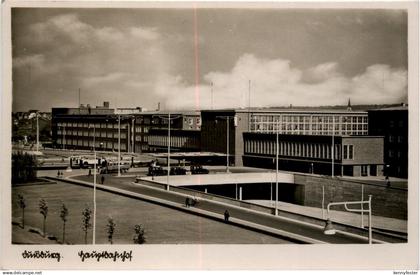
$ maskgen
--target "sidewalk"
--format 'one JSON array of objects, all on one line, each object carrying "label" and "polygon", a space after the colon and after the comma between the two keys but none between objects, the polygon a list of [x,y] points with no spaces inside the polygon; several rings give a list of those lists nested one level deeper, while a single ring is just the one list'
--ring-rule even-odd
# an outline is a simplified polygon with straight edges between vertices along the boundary
[{"label": "sidewalk", "polygon": [[[407,221],[392,218],[377,216],[372,216],[372,227],[381,229],[390,230],[407,233]],[[322,209],[314,207],[310,207],[287,203],[279,201],[278,204],[278,209],[298,214],[300,214],[318,218],[322,218]],[[347,212],[334,210],[330,210],[330,218],[334,223],[334,221],[349,225],[361,227],[362,220],[361,219],[361,214]],[[257,204],[265,206],[269,206],[274,207],[275,203],[274,201],[260,200],[245,200],[248,202]],[[364,213],[364,226],[367,227],[368,225],[368,215]],[[325,217],[327,217],[327,212],[325,208]]]}]

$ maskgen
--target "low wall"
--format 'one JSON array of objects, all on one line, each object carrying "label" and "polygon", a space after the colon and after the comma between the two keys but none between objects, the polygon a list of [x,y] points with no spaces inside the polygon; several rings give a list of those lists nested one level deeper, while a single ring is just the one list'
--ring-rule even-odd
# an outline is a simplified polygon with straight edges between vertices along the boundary
[{"label": "low wall", "polygon": [[[325,208],[329,202],[356,201],[360,201],[362,194],[362,184],[364,187],[364,200],[368,200],[368,195],[372,195],[372,214],[375,215],[400,219],[407,219],[407,190],[402,188],[388,187],[372,183],[372,184],[337,178],[332,179],[331,177],[295,174],[295,184],[304,185],[304,197],[303,206],[321,207],[322,199],[322,186],[324,186],[325,192]],[[333,207],[334,210],[345,210],[340,207]],[[357,208],[356,205],[351,207]]]}]

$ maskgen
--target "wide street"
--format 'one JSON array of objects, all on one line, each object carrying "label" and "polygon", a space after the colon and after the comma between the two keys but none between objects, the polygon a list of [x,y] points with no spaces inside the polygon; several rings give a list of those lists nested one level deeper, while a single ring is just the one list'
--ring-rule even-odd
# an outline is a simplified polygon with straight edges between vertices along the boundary
[{"label": "wide street", "polygon": [[[200,200],[200,201],[196,208],[214,213],[218,213],[222,216],[225,210],[229,211],[231,217],[255,223],[277,229],[286,231],[325,242],[332,243],[366,243],[367,241],[359,238],[338,233],[333,236],[324,235],[322,228],[306,224],[291,220],[279,218],[251,211],[226,204],[222,204],[206,200]],[[182,194],[173,192],[169,192],[165,190],[161,190],[143,185],[141,181],[138,183],[134,183],[134,177],[124,177],[118,178],[114,176],[105,175],[105,185],[110,186],[137,193],[170,201],[184,205],[186,196]],[[89,182],[93,182],[93,177],[85,176],[79,176],[74,178],[80,180]],[[98,174],[97,179],[98,186],[100,184],[100,177]]]}]

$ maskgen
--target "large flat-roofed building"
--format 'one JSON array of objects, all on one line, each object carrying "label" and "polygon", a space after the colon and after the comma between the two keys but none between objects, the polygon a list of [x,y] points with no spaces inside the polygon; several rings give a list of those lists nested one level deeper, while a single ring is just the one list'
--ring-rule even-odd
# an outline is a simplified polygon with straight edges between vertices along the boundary
[{"label": "large flat-roofed building", "polygon": [[88,105],[82,105],[78,108],[52,108],[52,131],[53,147],[60,148],[90,150],[96,149],[97,150],[116,151],[120,148],[124,152],[131,152],[135,153],[163,151],[167,147],[168,131],[168,123],[170,122],[172,132],[171,145],[173,151],[200,151],[200,134],[201,120],[199,112],[174,112],[160,111],[142,112],[141,108],[119,108],[116,110],[109,108],[109,103],[105,102],[103,106],[98,106],[93,108]]},{"label": "large flat-roofed building", "polygon": [[384,136],[384,174],[392,177],[407,178],[408,176],[408,141],[409,137],[408,122],[408,106],[404,104],[398,106],[376,109],[368,110],[369,116],[369,135],[379,135]]},{"label": "large flat-roofed building", "polygon": [[[368,113],[364,111],[352,111],[350,107],[344,110],[330,109],[285,109],[253,109],[249,110],[239,109],[202,111],[202,118],[201,147],[203,151],[223,153],[227,153],[227,143],[229,139],[229,155],[230,165],[243,166],[252,166],[270,168],[275,168],[275,146],[276,134],[279,133],[280,169],[286,170],[327,174],[333,173],[333,167],[335,175],[363,176],[372,175],[382,175],[383,166],[383,136],[368,136]],[[333,166],[332,150],[335,155]],[[332,146],[334,141],[334,150]]]},{"label": "large flat-roofed building", "polygon": [[[78,108],[52,108],[52,132],[53,146],[59,148],[68,149],[97,150],[118,151],[119,145],[121,150],[130,152],[133,150],[132,127],[132,118],[125,116],[116,114],[114,109],[109,108],[109,103],[105,102],[103,106],[92,108],[88,105],[82,105]],[[117,138],[120,137],[120,145]],[[118,129],[120,126],[120,132]]]}]

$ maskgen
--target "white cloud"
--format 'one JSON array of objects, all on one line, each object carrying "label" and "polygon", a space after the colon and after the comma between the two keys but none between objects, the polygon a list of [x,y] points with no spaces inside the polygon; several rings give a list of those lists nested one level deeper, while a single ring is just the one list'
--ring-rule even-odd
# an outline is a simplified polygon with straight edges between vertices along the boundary
[{"label": "white cloud", "polygon": [[[347,77],[339,73],[337,64],[333,62],[318,65],[312,68],[305,70],[294,68],[290,65],[290,61],[280,59],[272,60],[260,59],[248,53],[240,57],[230,72],[211,72],[204,77],[207,83],[213,82],[214,88],[214,108],[248,107],[248,80],[252,81],[251,106],[286,106],[290,104],[302,106],[333,105],[344,105],[349,97],[356,104],[368,104],[397,103],[404,98],[407,92],[407,74],[405,70],[392,68],[386,65],[373,65],[367,68],[365,72],[352,78]],[[196,109],[196,108],[207,109],[211,107],[211,86],[207,84],[197,87],[185,85],[179,77],[171,79],[167,77],[161,80],[158,90],[162,95],[164,91],[172,91],[166,103],[169,108]],[[312,78],[308,83],[307,78]]]}]

